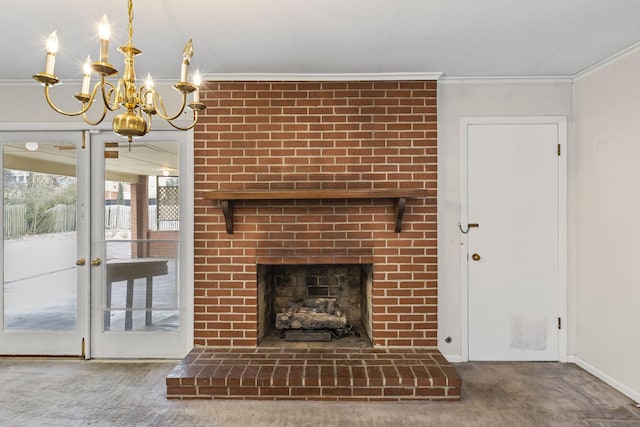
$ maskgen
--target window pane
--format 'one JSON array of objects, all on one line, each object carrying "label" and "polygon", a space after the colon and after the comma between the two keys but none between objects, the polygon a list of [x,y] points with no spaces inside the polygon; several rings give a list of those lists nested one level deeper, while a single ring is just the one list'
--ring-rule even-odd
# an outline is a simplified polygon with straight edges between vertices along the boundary
[{"label": "window pane", "polygon": [[76,329],[77,315],[77,279],[75,262],[77,253],[76,212],[77,197],[75,145],[63,150],[64,146],[39,143],[28,148],[25,144],[4,144],[4,196],[4,276],[3,281],[4,303],[4,329],[9,330],[39,330],[68,331]]},{"label": "window pane", "polygon": [[132,152],[120,150],[121,157],[105,159],[106,168],[105,195],[105,239],[107,243],[107,277],[104,296],[104,329],[108,331],[176,331],[179,326],[178,306],[179,282],[178,267],[180,234],[179,225],[180,198],[178,177],[179,147],[177,143],[154,143],[152,147],[144,145],[135,146]]}]

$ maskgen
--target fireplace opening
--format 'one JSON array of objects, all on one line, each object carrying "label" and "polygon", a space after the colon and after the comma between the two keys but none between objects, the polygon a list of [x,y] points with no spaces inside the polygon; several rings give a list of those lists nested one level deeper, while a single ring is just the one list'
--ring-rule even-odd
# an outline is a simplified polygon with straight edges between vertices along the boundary
[{"label": "fireplace opening", "polygon": [[328,342],[336,346],[351,346],[364,347],[371,346],[372,327],[371,322],[371,292],[373,277],[373,264],[319,264],[303,265],[293,264],[267,265],[259,264],[257,269],[258,299],[258,340],[261,345],[289,345],[295,342]]}]

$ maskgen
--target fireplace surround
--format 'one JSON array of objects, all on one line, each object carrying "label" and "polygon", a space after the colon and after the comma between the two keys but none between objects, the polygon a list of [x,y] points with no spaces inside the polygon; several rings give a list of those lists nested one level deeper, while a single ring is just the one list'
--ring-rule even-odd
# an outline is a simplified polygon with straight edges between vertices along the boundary
[{"label": "fireplace surround", "polygon": [[[460,378],[437,350],[437,179],[437,81],[372,81],[236,81],[208,82],[201,88],[201,99],[207,106],[194,132],[194,349],[167,379],[169,398],[256,398],[382,400],[431,399],[457,400],[460,396]],[[362,287],[361,326],[369,342],[365,348],[312,348],[265,346],[277,303],[275,294],[279,278],[260,286],[258,278],[266,274],[261,266],[277,270],[302,266],[365,266],[369,278]]]},{"label": "fireplace surround", "polygon": [[374,264],[371,292],[371,342],[374,347],[396,346],[437,347],[437,89],[434,81],[261,82],[206,82],[200,96],[207,106],[194,134],[195,329],[195,344],[205,346],[258,346],[263,333],[258,306],[257,265],[306,264]]}]

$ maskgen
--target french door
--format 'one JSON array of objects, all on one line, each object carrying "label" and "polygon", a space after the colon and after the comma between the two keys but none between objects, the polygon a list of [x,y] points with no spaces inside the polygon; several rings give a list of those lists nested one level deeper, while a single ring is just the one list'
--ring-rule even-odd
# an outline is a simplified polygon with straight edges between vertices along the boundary
[{"label": "french door", "polygon": [[91,162],[92,184],[91,211],[96,212],[91,227],[91,320],[91,356],[96,357],[109,357],[182,358],[192,347],[192,247],[189,236],[193,235],[191,199],[192,189],[192,166],[187,148],[188,133],[172,131],[155,131],[143,139],[128,143],[109,132],[93,134],[91,140]]},{"label": "french door", "polygon": [[0,294],[0,353],[22,355],[79,355],[86,354],[89,325],[89,271],[84,265],[89,246],[89,212],[87,202],[89,191],[88,151],[82,149],[82,133],[75,132],[0,132],[2,151],[1,159],[3,174],[2,187],[3,199],[1,213],[3,225],[1,250],[2,290]]},{"label": "french door", "polygon": [[131,147],[108,132],[62,132],[2,132],[3,204],[0,214],[3,218],[2,271],[2,291],[0,295],[0,354],[33,355],[72,355],[101,358],[181,357],[189,351],[192,342],[191,251],[192,185],[190,154],[187,149],[188,134],[173,131],[155,132],[154,139],[132,142]]}]

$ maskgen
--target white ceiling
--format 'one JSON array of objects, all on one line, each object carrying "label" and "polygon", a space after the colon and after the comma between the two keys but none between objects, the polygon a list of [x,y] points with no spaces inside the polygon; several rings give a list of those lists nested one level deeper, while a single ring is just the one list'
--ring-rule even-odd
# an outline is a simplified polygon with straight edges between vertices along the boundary
[{"label": "white ceiling", "polygon": [[[105,171],[106,179],[127,182],[138,182],[138,175],[147,176],[161,175],[165,170],[171,175],[177,175],[179,170],[179,142],[160,142],[138,141],[130,145],[126,142],[117,141],[118,147],[107,147],[105,151],[118,152],[118,158],[105,158]],[[2,143],[3,150],[4,168],[70,176],[76,176],[77,148],[75,144],[55,143],[40,142],[35,151],[27,150],[24,142]]]},{"label": "white ceiling", "polygon": [[[179,75],[182,50],[187,39],[193,37],[195,53],[192,63],[205,74],[262,73],[401,73],[443,72],[445,77],[512,77],[573,76],[599,62],[640,42],[640,1],[635,0],[134,0],[134,45],[144,52],[135,62],[139,78],[150,71],[156,79],[176,80]],[[122,58],[116,47],[126,42],[127,4],[126,0],[58,0],[51,2],[36,0],[3,0],[0,18],[0,83],[30,80],[31,75],[44,69],[44,40],[51,31],[57,30],[61,46],[56,62],[56,74],[63,79],[80,79],[81,63],[89,53],[95,61],[98,54],[97,21],[106,13],[112,25],[111,63],[122,71]]]}]

